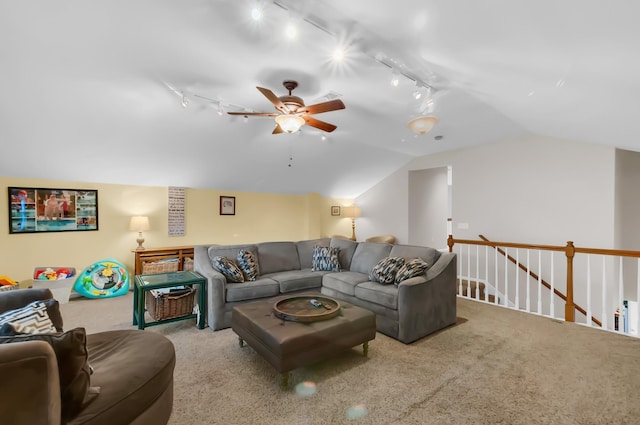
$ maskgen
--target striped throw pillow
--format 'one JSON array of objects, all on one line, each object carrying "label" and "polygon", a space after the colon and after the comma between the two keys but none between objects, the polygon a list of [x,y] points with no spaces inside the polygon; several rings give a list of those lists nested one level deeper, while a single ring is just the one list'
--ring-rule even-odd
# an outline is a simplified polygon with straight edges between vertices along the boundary
[{"label": "striped throw pillow", "polygon": [[237,257],[238,265],[241,270],[246,281],[255,281],[259,273],[259,269],[257,259],[253,252],[247,250],[241,249],[238,253]]},{"label": "striped throw pillow", "polygon": [[14,328],[16,333],[26,334],[47,333],[57,332],[47,312],[47,305],[42,301],[35,301],[19,309],[11,310],[0,314],[0,326],[7,324]]},{"label": "striped throw pillow", "polygon": [[402,257],[386,257],[373,267],[369,276],[369,280],[385,284],[390,284],[394,283],[398,270],[404,265],[405,259]]},{"label": "striped throw pillow", "polygon": [[398,271],[396,275],[395,282],[396,285],[403,281],[413,277],[418,276],[424,273],[429,269],[430,265],[426,261],[421,258],[416,258],[406,262]]},{"label": "striped throw pillow", "polygon": [[312,258],[312,271],[329,271],[340,272],[340,266],[338,257],[340,249],[337,247],[324,247],[316,246],[313,251]]},{"label": "striped throw pillow", "polygon": [[231,283],[241,283],[245,281],[242,271],[240,269],[234,261],[226,257],[217,256],[212,259],[212,264],[215,269],[225,276],[226,280]]}]

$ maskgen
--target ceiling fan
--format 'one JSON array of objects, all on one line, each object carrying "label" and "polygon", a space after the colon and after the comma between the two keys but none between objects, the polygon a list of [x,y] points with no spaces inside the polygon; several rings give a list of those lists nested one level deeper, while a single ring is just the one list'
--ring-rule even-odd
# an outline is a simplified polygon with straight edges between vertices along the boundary
[{"label": "ceiling fan", "polygon": [[319,129],[326,132],[332,132],[338,127],[326,122],[315,119],[311,115],[337,110],[346,108],[344,104],[340,99],[336,99],[312,105],[306,106],[301,98],[296,96],[292,95],[292,91],[298,86],[298,82],[291,80],[285,80],[282,85],[289,91],[288,95],[278,97],[271,90],[260,87],[256,87],[275,107],[280,113],[252,112],[227,112],[231,115],[275,117],[276,127],[271,134],[288,133],[293,133],[299,130],[302,125],[308,125]]}]

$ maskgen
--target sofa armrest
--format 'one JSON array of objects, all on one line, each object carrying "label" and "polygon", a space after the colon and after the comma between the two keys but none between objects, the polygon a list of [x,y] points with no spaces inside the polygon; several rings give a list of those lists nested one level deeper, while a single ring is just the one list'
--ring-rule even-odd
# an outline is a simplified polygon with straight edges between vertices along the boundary
[{"label": "sofa armrest", "polygon": [[27,424],[46,423],[50,425],[57,425],[61,423],[61,405],[58,367],[55,354],[50,344],[44,341],[26,341],[22,342],[0,344],[0,400],[0,417],[3,423]]},{"label": "sofa armrest", "polygon": [[398,304],[399,326],[398,339],[403,342],[409,343],[456,322],[456,284],[457,258],[456,253],[443,253],[425,275],[409,279],[400,283],[398,287]]},{"label": "sofa armrest", "polygon": [[207,282],[207,323],[212,330],[222,329],[224,318],[224,310],[226,295],[226,278],[219,272],[213,268],[208,252],[208,245],[194,246],[194,270],[205,278]]},{"label": "sofa armrest", "polygon": [[32,302],[40,300],[44,300],[53,298],[53,295],[49,288],[32,288],[28,289],[20,289],[0,292],[0,313],[20,308],[25,306]]}]

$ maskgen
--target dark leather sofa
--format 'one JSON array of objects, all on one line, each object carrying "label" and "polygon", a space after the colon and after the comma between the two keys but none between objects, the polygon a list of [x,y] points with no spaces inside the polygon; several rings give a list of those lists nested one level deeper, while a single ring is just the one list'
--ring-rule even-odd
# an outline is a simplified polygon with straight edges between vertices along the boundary
[{"label": "dark leather sofa", "polygon": [[[81,343],[85,340],[88,363],[93,370],[89,377],[90,386],[78,412],[71,417],[63,417],[64,402],[61,398],[61,366],[51,343],[40,340],[14,342],[4,335],[0,348],[0,423],[13,424],[67,424],[71,425],[166,424],[171,414],[173,399],[173,374],[175,363],[175,350],[171,341],[158,333],[133,330],[118,330],[90,334],[78,339]],[[52,299],[52,292],[46,288],[0,291],[0,313],[20,308],[34,301]],[[56,329],[62,329],[62,318],[56,305],[48,314]]]}]

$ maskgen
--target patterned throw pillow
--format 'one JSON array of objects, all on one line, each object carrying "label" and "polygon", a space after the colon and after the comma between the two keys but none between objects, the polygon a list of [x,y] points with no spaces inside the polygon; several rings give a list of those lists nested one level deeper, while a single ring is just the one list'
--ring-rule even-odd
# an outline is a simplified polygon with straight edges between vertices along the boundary
[{"label": "patterned throw pillow", "polygon": [[62,333],[35,334],[0,337],[0,344],[39,340],[49,343],[55,352],[58,366],[62,415],[63,423],[77,415],[81,410],[90,385],[90,367],[88,363],[88,353],[86,347],[86,333],[84,328],[75,328],[75,329]]},{"label": "patterned throw pillow", "polygon": [[57,332],[47,312],[47,307],[44,301],[35,301],[22,308],[5,312],[0,315],[0,326],[7,324],[14,328],[17,333],[33,334],[38,333],[48,333]]},{"label": "patterned throw pillow", "polygon": [[217,256],[212,259],[212,264],[215,269],[224,275],[227,281],[233,283],[240,283],[244,282],[244,277],[242,272],[239,268],[234,261],[226,257]]},{"label": "patterned throw pillow", "polygon": [[247,250],[241,249],[238,253],[237,257],[238,265],[241,270],[246,281],[255,281],[259,273],[259,269],[257,259],[253,252]]},{"label": "patterned throw pillow", "polygon": [[430,265],[424,260],[420,258],[415,258],[405,263],[398,271],[396,275],[395,283],[396,285],[403,281],[416,276],[420,275],[424,273],[429,269]]},{"label": "patterned throw pillow", "polygon": [[398,271],[404,264],[406,260],[402,257],[387,257],[382,259],[379,263],[372,268],[369,278],[372,281],[378,282],[382,284],[390,284],[394,283]]},{"label": "patterned throw pillow", "polygon": [[312,262],[312,271],[329,271],[340,272],[340,266],[338,257],[340,249],[336,247],[324,247],[316,246],[313,251]]}]

